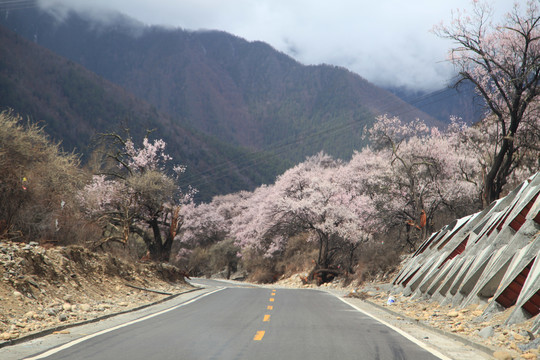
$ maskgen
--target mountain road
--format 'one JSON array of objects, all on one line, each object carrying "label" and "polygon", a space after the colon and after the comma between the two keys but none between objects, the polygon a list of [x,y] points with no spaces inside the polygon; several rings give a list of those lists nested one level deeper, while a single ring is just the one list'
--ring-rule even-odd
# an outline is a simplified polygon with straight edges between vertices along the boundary
[{"label": "mountain road", "polygon": [[308,289],[278,289],[248,286],[235,286],[228,283],[201,279],[196,279],[197,284],[208,287],[204,294],[162,311],[87,335],[81,334],[71,341],[25,358],[30,359],[128,359],[132,360],[141,359],[308,359],[407,359],[424,360],[441,358],[390,328],[357,310],[330,293]]}]

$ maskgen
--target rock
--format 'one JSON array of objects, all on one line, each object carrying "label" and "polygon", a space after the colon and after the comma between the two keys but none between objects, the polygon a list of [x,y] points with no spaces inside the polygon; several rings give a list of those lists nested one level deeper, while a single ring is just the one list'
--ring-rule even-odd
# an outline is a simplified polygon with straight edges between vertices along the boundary
[{"label": "rock", "polygon": [[53,334],[70,334],[70,331],[68,330],[63,330],[59,331],[54,331]]},{"label": "rock", "polygon": [[27,319],[33,319],[36,315],[37,314],[33,311],[27,311],[29,312],[25,313],[23,317]]},{"label": "rock", "polygon": [[62,306],[64,311],[71,311],[72,309],[72,305],[68,303],[64,303]]},{"label": "rock", "polygon": [[60,314],[59,317],[58,317],[61,322],[63,322],[67,320],[67,316],[64,314]]},{"label": "rock", "polygon": [[512,360],[513,358],[513,357],[510,353],[500,350],[502,351],[496,351],[493,353],[493,357],[498,360]]},{"label": "rock", "polygon": [[17,298],[21,298],[21,299],[23,298],[23,294],[18,291],[14,291],[13,294],[13,296]]},{"label": "rock", "polygon": [[533,333],[529,331],[525,330],[520,330],[518,333],[522,336],[530,341],[535,340],[535,337]]},{"label": "rock", "polygon": [[524,352],[534,349],[537,349],[540,345],[540,338],[536,338],[536,339],[527,343],[518,345],[519,349]]},{"label": "rock", "polygon": [[478,335],[483,338],[486,339],[493,336],[494,334],[494,328],[491,326],[489,326],[484,328],[478,332]]},{"label": "rock", "polygon": [[97,306],[97,310],[100,311],[104,311],[111,308],[111,305],[109,304],[101,303],[103,304],[98,304]]},{"label": "rock", "polygon": [[465,330],[464,326],[462,325],[460,325],[458,326],[454,329],[456,332],[464,332]]},{"label": "rock", "polygon": [[81,310],[82,311],[87,312],[91,310],[91,306],[88,304],[80,304],[79,307]]},{"label": "rock", "polygon": [[523,336],[517,333],[513,333],[512,335],[514,339],[515,340],[519,342],[521,342],[525,341],[526,338]]},{"label": "rock", "polygon": [[11,334],[9,332],[5,332],[1,334],[0,335],[0,339],[5,340],[10,340],[11,338]]},{"label": "rock", "polygon": [[452,311],[448,312],[447,316],[452,318],[457,317],[459,316],[459,312],[455,311]]},{"label": "rock", "polygon": [[122,302],[118,303],[118,306],[127,307],[129,304],[126,302]]},{"label": "rock", "polygon": [[537,360],[537,355],[532,353],[523,353],[525,354],[521,354],[521,358],[529,360]]}]

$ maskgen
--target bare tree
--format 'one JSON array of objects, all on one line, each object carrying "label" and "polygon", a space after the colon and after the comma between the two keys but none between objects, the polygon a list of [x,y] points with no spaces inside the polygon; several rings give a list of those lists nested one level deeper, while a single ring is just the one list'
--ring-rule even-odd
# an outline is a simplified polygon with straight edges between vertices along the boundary
[{"label": "bare tree", "polygon": [[498,131],[497,142],[490,166],[484,173],[483,206],[486,206],[500,196],[508,177],[517,165],[520,156],[516,156],[519,149],[516,139],[521,136],[520,129],[526,121],[539,122],[533,108],[539,92],[540,68],[540,13],[538,1],[528,1],[522,9],[516,2],[511,12],[506,15],[503,23],[494,25],[491,21],[493,10],[486,2],[473,1],[473,14],[462,11],[454,12],[452,24],[446,26],[442,24],[435,27],[434,32],[440,37],[453,40],[457,45],[450,52],[450,60],[459,71],[456,86],[465,81],[471,82],[480,96],[484,99],[489,111],[495,116],[498,122]]}]

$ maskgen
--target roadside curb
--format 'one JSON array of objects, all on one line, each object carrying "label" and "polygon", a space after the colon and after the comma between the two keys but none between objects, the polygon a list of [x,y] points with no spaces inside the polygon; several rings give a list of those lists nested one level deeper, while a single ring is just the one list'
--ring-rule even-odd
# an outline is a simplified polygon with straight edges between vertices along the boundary
[{"label": "roadside curb", "polygon": [[139,306],[138,307],[118,312],[105,315],[91,319],[73,323],[58,326],[23,336],[18,338],[0,342],[0,349],[4,347],[18,344],[39,338],[45,336],[53,334],[55,332],[60,331],[78,326],[94,323],[117,316],[137,311],[171,300],[181,295],[205,289],[203,288],[195,287],[195,288],[180,292],[180,293],[173,294],[157,301]]},{"label": "roadside curb", "polygon": [[411,318],[380,305],[372,302],[368,300],[357,299],[363,302],[368,304],[388,313],[389,314],[403,319],[428,330],[438,333],[441,335],[451,338],[475,349],[485,353],[490,356],[493,356],[493,353],[498,349],[494,349],[482,344],[477,343],[454,333],[439,329],[426,324],[416,319]]}]

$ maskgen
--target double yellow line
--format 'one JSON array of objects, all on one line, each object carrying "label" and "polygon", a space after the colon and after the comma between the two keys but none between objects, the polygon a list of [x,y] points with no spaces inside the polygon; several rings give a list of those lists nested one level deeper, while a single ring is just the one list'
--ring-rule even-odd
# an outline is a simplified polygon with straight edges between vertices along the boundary
[{"label": "double yellow line", "polygon": [[[258,341],[262,340],[265,334],[265,330],[259,330],[261,331],[257,331],[257,332],[253,339],[254,341]],[[270,320],[271,315],[269,314],[265,314],[263,318],[263,322],[269,322]],[[271,294],[272,297],[269,300],[272,304],[275,300],[274,296],[276,295],[276,290],[274,289]],[[273,305],[268,305],[266,310],[273,310]]]}]

